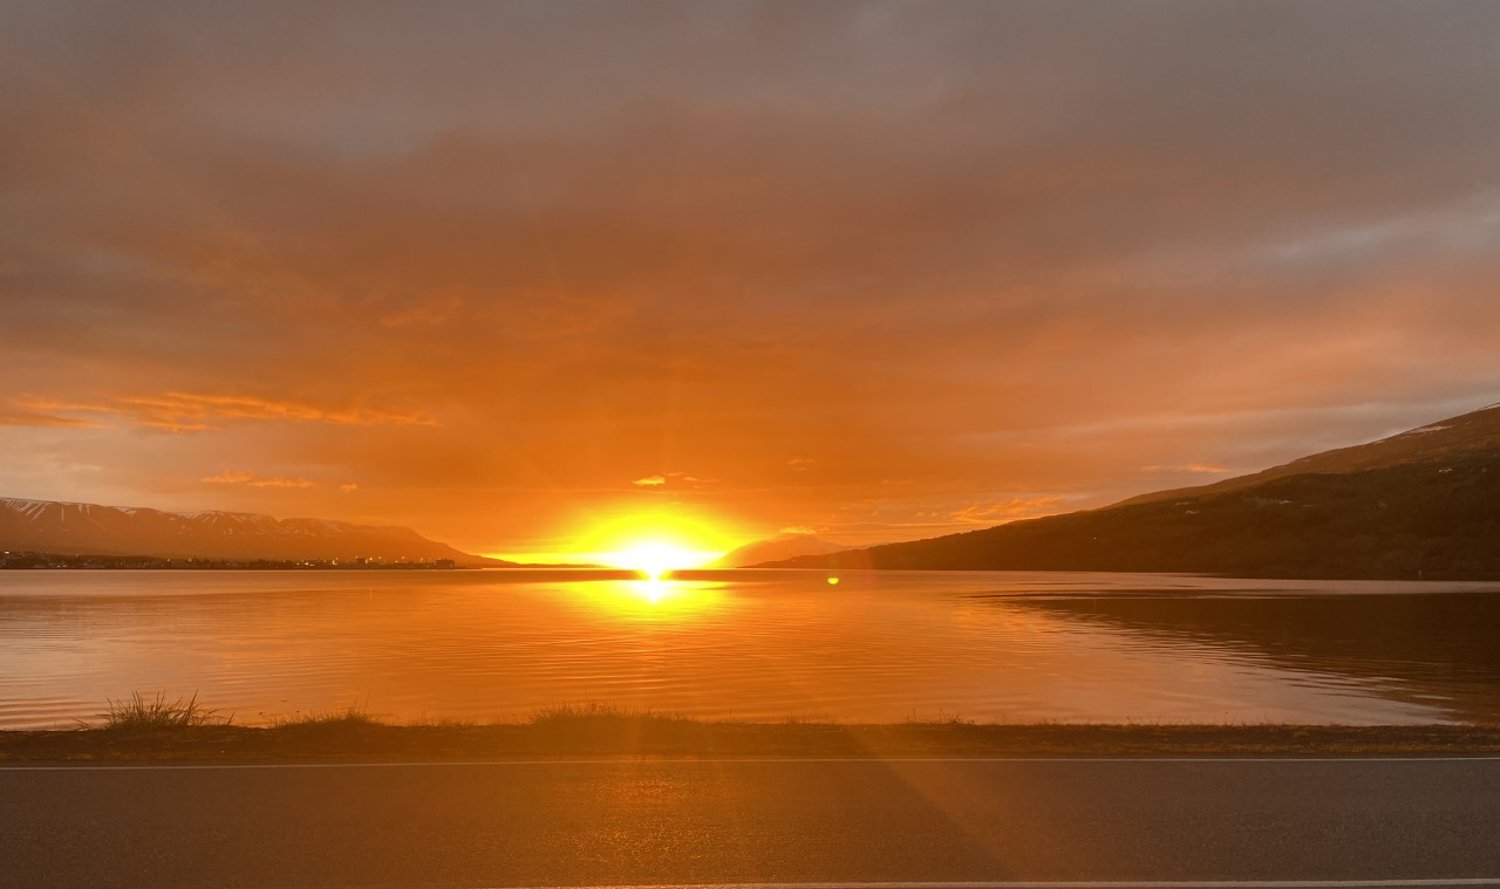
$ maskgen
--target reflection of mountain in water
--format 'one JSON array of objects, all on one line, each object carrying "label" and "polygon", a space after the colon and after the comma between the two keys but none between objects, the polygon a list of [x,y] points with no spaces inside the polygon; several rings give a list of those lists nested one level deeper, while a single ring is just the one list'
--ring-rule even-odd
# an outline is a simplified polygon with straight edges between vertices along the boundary
[{"label": "reflection of mountain in water", "polygon": [[1005,597],[1007,606],[1030,607],[1054,615],[1105,623],[1139,632],[1230,647],[1270,658],[1278,667],[1301,671],[1339,674],[1373,682],[1377,690],[1397,700],[1422,703],[1451,711],[1455,719],[1472,722],[1500,723],[1500,594],[1488,593],[1238,597],[1131,595],[1100,597]]}]

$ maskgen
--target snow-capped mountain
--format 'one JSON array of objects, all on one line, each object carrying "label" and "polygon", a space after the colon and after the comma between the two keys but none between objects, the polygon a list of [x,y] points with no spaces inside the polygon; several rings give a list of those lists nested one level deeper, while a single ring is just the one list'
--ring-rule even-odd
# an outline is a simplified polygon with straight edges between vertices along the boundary
[{"label": "snow-capped mountain", "polygon": [[95,504],[0,498],[0,550],[93,555],[126,555],[219,559],[321,560],[367,558],[385,561],[423,561],[450,559],[460,564],[504,564],[461,552],[451,546],[425,538],[407,527],[365,525],[312,518],[278,519],[267,515],[213,511],[174,513],[145,508],[100,506]]}]

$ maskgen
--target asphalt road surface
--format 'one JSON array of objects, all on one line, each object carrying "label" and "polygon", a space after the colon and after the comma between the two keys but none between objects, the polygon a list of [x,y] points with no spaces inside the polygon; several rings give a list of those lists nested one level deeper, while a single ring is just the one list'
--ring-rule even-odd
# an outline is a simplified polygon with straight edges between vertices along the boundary
[{"label": "asphalt road surface", "polygon": [[767,883],[1063,881],[1319,881],[1500,880],[1500,759],[1320,760],[946,760],[612,761],[316,767],[0,768],[0,887],[443,887]]}]

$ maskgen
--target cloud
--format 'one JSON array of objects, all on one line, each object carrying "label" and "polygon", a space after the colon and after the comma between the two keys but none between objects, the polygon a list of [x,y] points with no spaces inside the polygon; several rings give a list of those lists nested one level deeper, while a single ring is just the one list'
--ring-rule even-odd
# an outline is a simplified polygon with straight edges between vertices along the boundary
[{"label": "cloud", "polygon": [[304,478],[260,477],[248,472],[238,471],[227,471],[200,478],[203,483],[219,485],[240,485],[256,488],[304,489],[314,487],[316,483]]},{"label": "cloud", "polygon": [[440,325],[449,321],[459,314],[464,305],[464,299],[455,298],[439,299],[429,303],[421,303],[393,311],[380,317],[379,322],[383,327],[394,328],[416,325],[432,327]]},{"label": "cloud", "polygon": [[1233,472],[1231,468],[1215,465],[1193,463],[1182,465],[1150,465],[1142,467],[1142,471],[1149,472],[1163,472],[1197,474],[1227,474]]},{"label": "cloud", "polygon": [[0,405],[0,426],[34,427],[43,428],[88,428],[98,425],[85,419],[64,416],[28,409],[23,407]]},{"label": "cloud", "polygon": [[[0,26],[0,51],[15,71],[0,101],[8,137],[0,171],[0,392],[45,394],[0,409],[2,457],[54,450],[99,472],[112,497],[207,498],[199,479],[224,466],[257,466],[267,479],[361,479],[360,498],[341,497],[332,481],[307,491],[306,508],[424,527],[480,550],[546,549],[600,512],[673,497],[723,521],[762,531],[791,524],[886,537],[1009,517],[1005,503],[1043,490],[1091,506],[1145,490],[1166,467],[1256,467],[1493,403],[1500,384],[1491,332],[1500,328],[1500,135],[1499,6],[1439,0],[1364,12],[1348,4],[945,4],[940,16],[921,4],[475,4],[455,18],[398,5],[211,8],[181,1],[129,16],[108,4],[21,2]],[[255,505],[251,484],[213,484],[211,506]]]},{"label": "cloud", "polygon": [[123,410],[132,412],[143,425],[179,426],[190,428],[199,424],[240,420],[308,422],[358,426],[385,425],[435,425],[435,421],[419,413],[405,413],[376,408],[352,407],[330,408],[292,401],[237,395],[169,392],[154,396],[129,396],[119,399]]},{"label": "cloud", "polygon": [[948,517],[953,523],[994,525],[1019,519],[1038,517],[1060,511],[1057,507],[1065,501],[1061,495],[1040,495],[1035,497],[1015,498],[1004,501],[972,505],[953,511]]},{"label": "cloud", "polygon": [[647,488],[657,488],[669,486],[676,488],[698,489],[716,484],[718,480],[702,478],[683,472],[668,472],[664,474],[657,474],[633,480],[632,484],[638,487]]},{"label": "cloud", "polygon": [[345,483],[338,486],[338,490],[342,493],[352,493],[358,491],[360,486],[356,483]]},{"label": "cloud", "polygon": [[[327,408],[299,402],[238,395],[166,392],[154,395],[121,395],[93,403],[51,399],[32,399],[26,403],[30,407],[67,413],[118,417],[131,425],[174,432],[196,432],[216,428],[229,423],[249,421],[315,423],[356,426],[391,425],[435,425],[435,421],[419,412],[406,413],[374,408],[353,407]],[[69,425],[100,425],[92,421],[62,417]]]}]

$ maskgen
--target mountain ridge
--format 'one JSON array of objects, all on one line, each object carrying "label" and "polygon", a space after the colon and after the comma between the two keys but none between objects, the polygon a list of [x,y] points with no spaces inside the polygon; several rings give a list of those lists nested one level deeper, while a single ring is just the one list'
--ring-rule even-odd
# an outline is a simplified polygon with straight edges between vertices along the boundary
[{"label": "mountain ridge", "polygon": [[403,526],[363,524],[310,517],[277,518],[266,514],[212,510],[174,512],[144,507],[120,507],[80,502],[0,497],[0,549],[76,555],[127,556],[237,560],[352,560],[362,558],[390,562],[451,560],[456,564],[502,566],[512,564],[466,553]]},{"label": "mountain ridge", "polygon": [[1360,578],[1500,579],[1500,404],[1367,443],[1311,455],[1263,471],[1202,486],[1154,492],[1095,509],[1015,522],[985,529],[822,556],[772,562],[762,567],[837,568],[1155,571],[1277,577]]},{"label": "mountain ridge", "polygon": [[1299,474],[1348,472],[1363,469],[1374,469],[1427,460],[1438,460],[1476,453],[1500,452],[1500,402],[1465,414],[1440,420],[1365,443],[1338,448],[1306,456],[1256,472],[1202,485],[1151,492],[1126,499],[1112,505],[1122,505],[1156,501],[1184,495],[1243,489],[1256,483]]}]

